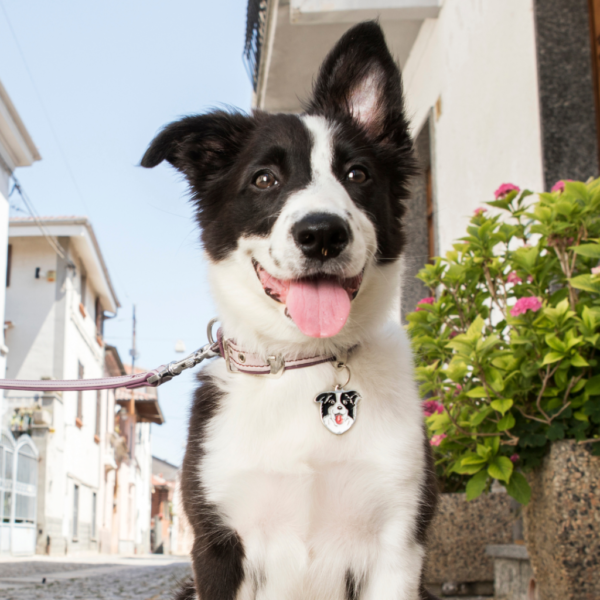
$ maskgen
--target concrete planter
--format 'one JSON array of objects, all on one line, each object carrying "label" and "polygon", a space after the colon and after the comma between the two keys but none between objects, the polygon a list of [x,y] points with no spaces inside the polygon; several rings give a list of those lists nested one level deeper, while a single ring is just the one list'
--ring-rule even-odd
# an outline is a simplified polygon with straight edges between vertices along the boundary
[{"label": "concrete planter", "polygon": [[524,524],[527,547],[536,580],[539,600],[598,600],[600,596],[600,457],[592,457],[588,445],[579,445],[572,441],[561,441],[553,444],[541,467],[528,478],[532,489],[532,498],[524,513]]},{"label": "concrete planter", "polygon": [[441,494],[438,510],[429,532],[427,564],[425,581],[428,589],[439,594],[442,586],[446,585],[444,589],[456,588],[473,594],[491,594],[494,577],[494,559],[486,554],[486,546],[490,544],[509,544],[513,541],[512,527],[517,515],[511,510],[511,499],[505,492],[497,492],[483,495],[468,503],[464,493]]}]

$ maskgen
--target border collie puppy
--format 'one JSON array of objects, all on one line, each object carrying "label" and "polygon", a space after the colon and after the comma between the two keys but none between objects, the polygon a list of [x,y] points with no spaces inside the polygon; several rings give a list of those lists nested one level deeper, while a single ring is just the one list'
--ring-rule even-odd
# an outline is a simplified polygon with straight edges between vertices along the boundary
[{"label": "border collie puppy", "polygon": [[[422,407],[414,380],[410,346],[398,320],[399,261],[405,236],[401,222],[415,161],[403,104],[401,77],[377,22],[365,22],[349,30],[326,57],[303,115],[216,111],[172,122],[153,140],[141,162],[151,168],[166,160],[187,177],[195,205],[221,325],[220,338],[222,356],[203,369],[192,406],[182,480],[184,508],[195,534],[192,556],[194,579],[179,592],[179,600],[414,600],[430,598],[422,583],[426,530],[434,511],[435,497],[431,457],[424,431]],[[352,422],[343,433],[328,429],[323,394],[349,393]],[[273,376],[258,375],[262,363]]]}]

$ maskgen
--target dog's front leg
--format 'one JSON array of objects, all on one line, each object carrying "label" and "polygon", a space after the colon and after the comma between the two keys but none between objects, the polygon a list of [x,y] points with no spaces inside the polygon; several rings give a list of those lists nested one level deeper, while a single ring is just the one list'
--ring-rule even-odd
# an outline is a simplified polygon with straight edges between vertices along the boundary
[{"label": "dog's front leg", "polygon": [[192,562],[195,586],[198,598],[193,600],[237,600],[239,591],[244,581],[247,577],[244,569],[244,550],[240,539],[236,532],[219,524],[219,526],[205,528],[201,535],[197,536],[192,549]]},{"label": "dog's front leg", "polygon": [[244,547],[246,551],[245,569],[246,573],[246,579],[236,600],[304,600],[303,590],[304,578],[307,566],[308,556],[305,543],[296,535],[292,532],[283,530],[278,532],[270,532],[267,536],[264,531],[259,531],[244,537]]},{"label": "dog's front leg", "polygon": [[408,528],[406,520],[399,520],[386,526],[380,537],[380,548],[377,559],[374,564],[366,579],[366,584],[359,600],[418,600],[422,598],[420,588],[423,560],[425,552],[423,547],[415,541],[412,531]]}]

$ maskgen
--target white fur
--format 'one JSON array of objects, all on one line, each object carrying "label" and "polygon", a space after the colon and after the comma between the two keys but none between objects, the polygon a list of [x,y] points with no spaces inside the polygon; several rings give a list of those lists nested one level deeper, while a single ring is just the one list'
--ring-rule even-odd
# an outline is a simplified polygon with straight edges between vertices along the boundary
[{"label": "white fur", "polygon": [[[410,348],[403,330],[388,319],[399,285],[398,264],[375,265],[373,260],[376,238],[374,226],[354,203],[331,172],[331,131],[322,117],[302,117],[314,138],[312,161],[314,180],[308,188],[296,193],[284,207],[269,238],[245,238],[227,259],[210,265],[210,275],[225,333],[251,352],[296,354],[329,352],[358,345],[349,360],[353,375],[348,387],[362,395],[353,427],[342,435],[333,435],[320,423],[320,407],[314,397],[346,379],[329,363],[286,372],[279,380],[227,372],[224,361],[215,361],[207,368],[224,395],[216,415],[209,422],[204,443],[205,454],[197,469],[208,500],[219,508],[226,523],[240,535],[244,547],[246,576],[236,600],[345,600],[346,571],[350,570],[363,581],[361,600],[417,600],[423,550],[415,541],[415,523],[424,472],[422,409],[413,377]],[[305,337],[284,313],[284,307],[266,296],[250,264],[254,256],[271,274],[282,279],[296,276],[300,258],[289,231],[294,222],[312,209],[343,215],[352,214],[353,240],[343,261],[346,276],[356,275],[366,266],[362,288],[353,303],[349,320],[340,334],[328,340]]]}]

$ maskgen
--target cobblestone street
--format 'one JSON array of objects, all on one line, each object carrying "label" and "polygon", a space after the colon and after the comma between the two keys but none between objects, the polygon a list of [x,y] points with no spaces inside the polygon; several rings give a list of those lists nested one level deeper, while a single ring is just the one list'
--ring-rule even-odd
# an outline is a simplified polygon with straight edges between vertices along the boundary
[{"label": "cobblestone street", "polygon": [[24,559],[20,561],[0,562],[0,600],[170,600],[178,583],[191,575],[190,563],[180,558],[130,558],[106,557],[106,562],[101,562],[97,559],[78,562],[71,557],[59,561],[51,559],[41,560]]}]

